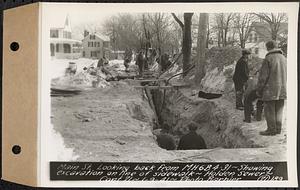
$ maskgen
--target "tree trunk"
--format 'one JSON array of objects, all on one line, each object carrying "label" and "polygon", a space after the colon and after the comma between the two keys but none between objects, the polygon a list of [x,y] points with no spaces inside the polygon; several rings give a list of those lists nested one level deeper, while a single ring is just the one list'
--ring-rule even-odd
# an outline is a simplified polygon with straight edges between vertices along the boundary
[{"label": "tree trunk", "polygon": [[218,47],[221,47],[221,42],[220,29],[218,32]]},{"label": "tree trunk", "polygon": [[209,17],[208,13],[200,13],[199,23],[198,30],[197,49],[197,55],[195,79],[195,84],[198,86],[205,75],[205,67],[206,63],[205,54],[207,40],[208,22]]},{"label": "tree trunk", "polygon": [[[210,34],[209,25],[209,21],[207,24],[207,30],[206,43],[206,48],[210,47],[209,46],[209,42],[210,38],[209,39]],[[199,20],[200,22],[200,19]],[[199,30],[199,29],[198,28],[198,30]],[[198,44],[198,43],[197,42],[197,44]]]},{"label": "tree trunk", "polygon": [[270,24],[271,32],[271,39],[275,41],[277,40],[277,37],[278,31],[275,25],[276,24],[272,24],[271,26]]},{"label": "tree trunk", "polygon": [[[183,40],[182,50],[183,56],[183,72],[186,72],[189,68],[191,64],[191,49],[192,45],[191,34],[191,29],[192,19],[193,13],[184,13],[184,23]],[[183,76],[186,76],[187,73],[184,73]]]},{"label": "tree trunk", "polygon": [[245,49],[245,41],[243,40],[241,40],[241,48],[244,49]]}]

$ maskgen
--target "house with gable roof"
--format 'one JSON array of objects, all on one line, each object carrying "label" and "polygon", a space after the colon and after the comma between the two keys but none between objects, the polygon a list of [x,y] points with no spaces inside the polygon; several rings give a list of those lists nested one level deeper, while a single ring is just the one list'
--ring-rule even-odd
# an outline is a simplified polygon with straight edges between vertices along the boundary
[{"label": "house with gable roof", "polygon": [[82,41],[83,49],[82,53],[82,57],[87,58],[98,59],[104,56],[104,54],[106,58],[109,58],[111,53],[110,38],[109,37],[95,32],[96,33],[90,33],[85,31],[84,38]]},{"label": "house with gable roof", "polygon": [[72,33],[71,24],[68,16],[67,16],[63,27],[51,27],[50,30],[50,49],[51,57],[54,57],[60,59],[76,59],[80,57],[81,57],[82,46],[82,42],[80,40],[72,39]]},{"label": "house with gable roof", "polygon": [[[267,53],[267,50],[265,46],[265,43],[272,39],[270,31],[269,26],[267,23],[261,22],[255,22],[253,23],[252,24],[252,29],[250,33],[247,41],[245,45],[245,48],[250,50],[253,54],[254,55],[260,58],[264,58]],[[277,40],[279,44],[285,43],[283,42],[286,41],[288,33],[288,24],[286,23],[281,23],[278,34]]]}]

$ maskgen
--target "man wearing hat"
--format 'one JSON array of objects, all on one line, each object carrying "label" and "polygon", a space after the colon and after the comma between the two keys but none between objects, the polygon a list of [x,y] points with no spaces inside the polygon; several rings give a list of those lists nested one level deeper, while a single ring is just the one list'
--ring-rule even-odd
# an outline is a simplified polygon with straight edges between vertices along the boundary
[{"label": "man wearing hat", "polygon": [[261,135],[265,135],[270,136],[282,133],[281,132],[282,122],[282,116],[284,105],[284,101],[286,98],[286,93],[287,71],[287,64],[286,59],[283,54],[281,50],[276,47],[278,47],[277,42],[273,41],[266,42],[266,47],[268,51],[264,60],[262,66],[260,70],[259,75],[257,86],[257,94],[264,102],[264,110],[265,116],[267,123],[267,130],[260,132]]},{"label": "man wearing hat", "polygon": [[244,49],[243,51],[242,49],[242,56],[238,61],[236,65],[234,73],[233,78],[236,94],[236,109],[243,110],[244,107],[243,102],[243,98],[245,85],[249,77],[249,74],[248,61],[250,57],[251,53],[249,50]]},{"label": "man wearing hat", "polygon": [[206,149],[207,147],[205,142],[203,138],[199,134],[198,135],[196,131],[197,129],[197,125],[193,122],[192,122],[188,124],[189,133],[181,137],[177,148],[179,150],[189,150],[202,149]]}]

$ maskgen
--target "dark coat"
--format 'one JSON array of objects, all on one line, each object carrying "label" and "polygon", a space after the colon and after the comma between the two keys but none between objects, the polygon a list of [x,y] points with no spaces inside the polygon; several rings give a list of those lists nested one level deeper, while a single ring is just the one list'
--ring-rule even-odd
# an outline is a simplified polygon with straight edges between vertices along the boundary
[{"label": "dark coat", "polygon": [[207,148],[205,142],[203,138],[195,132],[193,131],[192,131],[187,134],[181,137],[181,138],[178,145],[178,150],[186,150],[201,149],[205,149]]},{"label": "dark coat", "polygon": [[97,64],[97,66],[98,68],[104,65],[104,59],[102,58],[100,58]]},{"label": "dark coat", "polygon": [[249,72],[248,63],[247,63],[248,61],[243,57],[239,59],[235,67],[234,75],[233,76],[233,80],[235,84],[235,85],[239,86],[241,85],[243,86],[248,79],[249,77]]},{"label": "dark coat", "polygon": [[145,59],[143,55],[142,54],[138,54],[136,61],[136,65],[140,66],[144,66],[145,62]]},{"label": "dark coat", "polygon": [[287,64],[286,59],[283,55],[281,50],[276,49],[268,52],[263,62],[262,66],[260,70],[259,75],[257,86],[257,92],[263,101],[269,101],[273,100],[286,99],[287,68]]},{"label": "dark coat", "polygon": [[162,132],[158,135],[157,136],[157,142],[160,147],[165,149],[168,150],[175,150],[176,148],[175,140],[174,140],[173,136],[170,135],[170,134],[163,132]]}]

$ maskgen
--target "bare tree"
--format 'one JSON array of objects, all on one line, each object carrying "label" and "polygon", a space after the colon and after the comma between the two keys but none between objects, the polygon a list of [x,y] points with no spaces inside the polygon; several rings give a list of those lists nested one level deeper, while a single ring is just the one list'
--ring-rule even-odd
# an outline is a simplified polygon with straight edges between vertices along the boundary
[{"label": "bare tree", "polygon": [[184,13],[184,24],[173,12],[172,15],[173,17],[180,26],[182,29],[183,33],[182,44],[183,62],[183,76],[185,76],[187,71],[190,67],[191,63],[191,52],[192,42],[191,33],[192,17],[194,13]]},{"label": "bare tree", "polygon": [[200,84],[200,83],[202,79],[205,75],[205,66],[206,62],[205,57],[205,51],[208,38],[207,36],[208,32],[208,25],[209,17],[208,13],[200,13],[198,29],[197,48],[197,55],[195,81],[196,84]]},{"label": "bare tree", "polygon": [[252,14],[257,16],[261,21],[268,23],[269,27],[268,29],[270,33],[271,37],[271,39],[276,41],[280,30],[281,25],[283,22],[287,22],[287,15],[284,13],[252,13]]},{"label": "bare tree", "polygon": [[169,21],[169,17],[167,14],[163,13],[156,13],[152,14],[148,14],[148,16],[152,26],[152,32],[154,37],[153,41],[158,50],[160,55],[164,53],[165,49],[165,46],[167,42],[168,35],[171,31],[169,30],[169,26],[171,25]]},{"label": "bare tree", "polygon": [[140,29],[137,20],[135,16],[130,14],[120,14],[118,15],[113,16],[105,22],[104,21],[103,27],[104,33],[109,36],[112,42],[113,49],[116,50],[123,50],[128,48],[131,49],[135,49],[139,48],[140,44],[140,38],[141,34],[140,33]]},{"label": "bare tree", "polygon": [[234,22],[234,27],[238,33],[239,39],[239,44],[241,48],[245,48],[245,45],[251,31],[253,26],[252,24],[255,20],[254,16],[251,14],[246,13],[246,14],[239,13],[235,15]]},{"label": "bare tree", "polygon": [[228,39],[228,34],[230,27],[231,24],[234,18],[235,14],[236,13],[219,13],[215,15],[216,25],[217,32],[218,38],[218,44],[219,48],[220,46],[224,47],[228,45],[227,41]]},{"label": "bare tree", "polygon": [[147,57],[148,50],[151,46],[151,42],[152,34],[151,35],[150,30],[149,28],[151,27],[147,27],[148,22],[149,22],[147,18],[146,19],[146,14],[142,14],[142,22],[144,33],[145,38],[146,42],[145,41],[146,57]]}]

